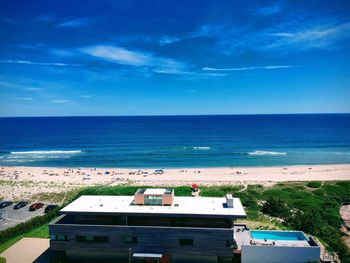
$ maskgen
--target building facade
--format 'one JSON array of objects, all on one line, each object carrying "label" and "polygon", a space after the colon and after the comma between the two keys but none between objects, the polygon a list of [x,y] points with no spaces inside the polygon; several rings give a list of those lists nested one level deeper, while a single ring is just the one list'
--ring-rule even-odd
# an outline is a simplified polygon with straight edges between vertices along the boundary
[{"label": "building facade", "polygon": [[[247,242],[243,243],[240,231],[237,239],[237,232],[234,225],[234,220],[247,217],[239,198],[233,198],[230,194],[222,198],[192,197],[177,197],[172,189],[139,189],[134,196],[82,196],[61,210],[60,216],[49,225],[50,237],[50,249],[63,253],[69,258],[114,259],[118,262],[229,262],[240,260],[242,251],[247,250],[246,245],[256,247]],[[251,257],[246,258],[248,263]]]}]

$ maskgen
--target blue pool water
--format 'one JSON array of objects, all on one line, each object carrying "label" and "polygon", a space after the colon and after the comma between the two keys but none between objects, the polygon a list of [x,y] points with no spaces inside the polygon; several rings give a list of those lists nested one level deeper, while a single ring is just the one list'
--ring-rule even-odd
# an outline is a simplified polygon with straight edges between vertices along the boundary
[{"label": "blue pool water", "polygon": [[142,168],[195,167],[243,166],[263,166],[350,163],[350,114],[300,114],[298,115],[241,115],[209,116],[164,116],[142,117],[53,117],[31,118],[0,118],[0,165],[68,167],[136,167]]},{"label": "blue pool water", "polygon": [[270,240],[280,240],[297,241],[301,241],[306,240],[306,239],[305,235],[301,232],[297,232],[279,231],[251,231],[251,234],[254,239],[261,240],[265,240],[263,239]]}]

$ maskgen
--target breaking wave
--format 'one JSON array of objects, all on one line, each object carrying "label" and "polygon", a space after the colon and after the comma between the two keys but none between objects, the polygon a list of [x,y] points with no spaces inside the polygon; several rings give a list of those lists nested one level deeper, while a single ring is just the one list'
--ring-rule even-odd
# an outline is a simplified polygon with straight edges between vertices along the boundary
[{"label": "breaking wave", "polygon": [[288,153],[284,152],[280,152],[266,151],[257,151],[257,150],[253,152],[249,152],[248,155],[255,156],[268,156],[281,155],[285,155]]},{"label": "breaking wave", "polygon": [[211,148],[212,147],[204,146],[195,146],[193,147],[184,147],[184,149],[201,150],[210,150]]},{"label": "breaking wave", "polygon": [[42,155],[48,154],[46,155],[61,154],[77,154],[83,152],[80,150],[69,150],[65,151],[61,150],[51,150],[49,151],[18,151],[10,152],[10,154],[19,155],[33,155],[37,154]]}]

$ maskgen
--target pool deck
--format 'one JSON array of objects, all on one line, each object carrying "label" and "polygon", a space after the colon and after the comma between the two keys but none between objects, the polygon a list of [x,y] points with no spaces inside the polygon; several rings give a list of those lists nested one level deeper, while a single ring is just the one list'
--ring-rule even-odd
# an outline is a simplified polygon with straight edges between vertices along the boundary
[{"label": "pool deck", "polygon": [[274,246],[293,247],[311,247],[311,246],[307,240],[266,240],[268,241],[252,239],[253,238],[249,230],[243,225],[235,225],[234,228],[234,235],[237,245],[237,250],[241,250],[242,249],[242,245],[261,246]]}]

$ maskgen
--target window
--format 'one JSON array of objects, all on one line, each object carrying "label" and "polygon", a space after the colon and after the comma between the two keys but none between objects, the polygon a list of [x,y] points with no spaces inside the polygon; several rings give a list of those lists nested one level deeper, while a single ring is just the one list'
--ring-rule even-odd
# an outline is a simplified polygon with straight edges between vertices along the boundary
[{"label": "window", "polygon": [[162,197],[160,194],[159,196],[155,195],[154,196],[152,195],[146,195],[145,198],[145,205],[162,205]]},{"label": "window", "polygon": [[179,245],[186,246],[193,246],[193,239],[180,239],[179,241]]},{"label": "window", "polygon": [[101,243],[108,243],[109,241],[109,237],[103,236],[95,236],[94,238],[94,242]]},{"label": "window", "polygon": [[59,234],[53,234],[55,235],[51,235],[50,238],[52,241],[67,241],[69,240],[67,235]]},{"label": "window", "polygon": [[125,236],[124,239],[124,243],[135,244],[137,244],[137,237]]},{"label": "window", "polygon": [[77,235],[76,237],[76,241],[81,242],[87,242],[104,243],[108,243],[109,241],[109,237],[105,236],[87,236]]}]

